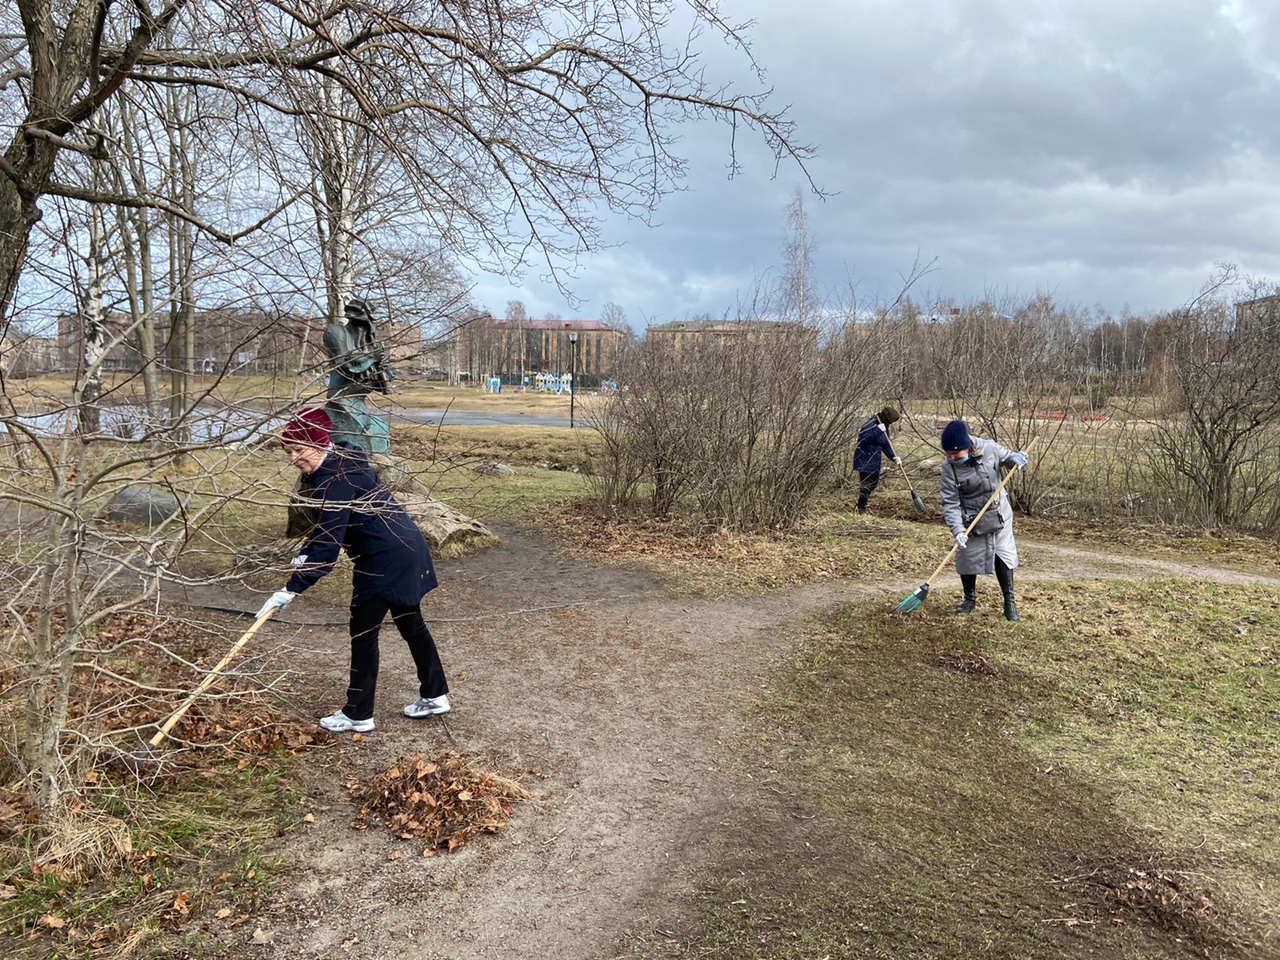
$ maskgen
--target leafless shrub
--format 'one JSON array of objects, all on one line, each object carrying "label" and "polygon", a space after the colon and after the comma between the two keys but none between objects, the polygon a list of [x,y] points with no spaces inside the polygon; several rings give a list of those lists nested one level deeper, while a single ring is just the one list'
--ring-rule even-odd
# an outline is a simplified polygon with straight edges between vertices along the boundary
[{"label": "leafless shrub", "polygon": [[688,507],[708,525],[739,530],[791,529],[802,516],[836,461],[854,440],[871,407],[879,402],[890,382],[879,360],[888,345],[889,326],[879,321],[853,322],[852,316],[823,342],[814,327],[777,321],[743,320],[704,325],[695,333],[667,343],[655,338],[629,356],[622,380],[628,388],[600,410],[592,424],[604,439],[604,453],[594,489],[603,503],[617,508],[643,506],[657,517]]},{"label": "leafless shrub", "polygon": [[[905,352],[905,387],[932,399],[934,417],[917,418],[916,423],[941,422],[954,418],[966,419],[973,434],[992,439],[1012,449],[1023,449],[1035,438],[1037,447],[1029,469],[1010,482],[1010,494],[1021,509],[1035,510],[1048,500],[1053,481],[1051,452],[1068,422],[1065,410],[1077,418],[1082,378],[1073,357],[1079,320],[1074,311],[1060,307],[1047,296],[1039,295],[1022,302],[1012,297],[984,300],[964,307],[942,302],[925,314],[914,308],[903,310],[899,323],[911,348]],[[921,438],[935,443],[936,434]]]},{"label": "leafless shrub", "polygon": [[1274,526],[1280,507],[1280,303],[1275,297],[1255,297],[1237,305],[1216,294],[1163,318],[1168,330],[1169,415],[1145,417],[1151,441],[1140,449],[1153,486],[1162,492],[1166,504],[1177,508],[1183,519],[1210,527]]}]

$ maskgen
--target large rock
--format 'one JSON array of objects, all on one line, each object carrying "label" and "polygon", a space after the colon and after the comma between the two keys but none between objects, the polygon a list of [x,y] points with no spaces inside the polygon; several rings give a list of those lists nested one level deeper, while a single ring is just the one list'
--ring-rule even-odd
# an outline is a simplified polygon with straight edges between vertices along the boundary
[{"label": "large rock", "polygon": [[932,476],[936,476],[940,477],[943,461],[941,458],[928,458],[917,461],[912,472],[918,475]]},{"label": "large rock", "polygon": [[372,466],[420,528],[433,549],[452,543],[464,542],[477,537],[496,537],[484,524],[450,507],[430,496],[414,474],[406,468],[403,459],[391,454],[379,454],[370,457]]},{"label": "large rock", "polygon": [[157,525],[179,511],[179,502],[169,491],[154,487],[138,485],[127,485],[116,492],[106,506],[106,516],[111,519]]},{"label": "large rock", "polygon": [[398,496],[404,493],[416,493],[422,491],[422,486],[412,472],[407,469],[402,458],[386,453],[370,455],[370,465],[392,492]]},{"label": "large rock", "polygon": [[494,537],[491,531],[482,523],[459,512],[426,494],[408,493],[397,497],[410,516],[418,525],[431,546],[437,548],[447,544],[463,542],[478,537]]},{"label": "large rock", "polygon": [[[438,548],[446,544],[465,541],[477,537],[497,538],[484,524],[457,511],[425,493],[423,487],[405,467],[401,459],[387,454],[370,456],[371,464],[421,530],[432,548]],[[302,537],[315,524],[314,509],[300,504],[301,482],[299,477],[288,513],[286,536],[290,538]]]}]

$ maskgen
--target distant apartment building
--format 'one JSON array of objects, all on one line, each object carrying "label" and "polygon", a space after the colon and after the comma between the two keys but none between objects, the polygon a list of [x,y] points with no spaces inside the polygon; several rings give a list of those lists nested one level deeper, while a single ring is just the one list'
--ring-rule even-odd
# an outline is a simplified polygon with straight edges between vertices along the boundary
[{"label": "distant apartment building", "polygon": [[1280,335],[1280,295],[1274,294],[1235,303],[1235,311],[1237,327],[1251,326],[1263,328],[1272,335]]},{"label": "distant apartment building", "polygon": [[[589,378],[607,379],[616,375],[618,353],[626,338],[626,334],[596,320],[569,320],[495,319],[486,315],[476,318],[460,327],[454,340],[454,351],[459,373],[474,380],[494,376],[510,379],[524,375],[576,373]],[[445,347],[435,347],[437,355],[446,356]],[[576,337],[576,363],[573,355]]]},{"label": "distant apartment building", "polygon": [[692,344],[713,340],[719,343],[748,342],[756,343],[774,341],[799,342],[812,348],[818,345],[818,332],[815,327],[793,321],[771,320],[754,320],[744,321],[703,319],[674,321],[646,328],[646,343],[654,348],[669,350],[677,354]]},{"label": "distant apartment building", "polygon": [[0,370],[8,377],[24,377],[57,370],[59,366],[58,340],[54,337],[27,335],[12,328],[0,340]]}]

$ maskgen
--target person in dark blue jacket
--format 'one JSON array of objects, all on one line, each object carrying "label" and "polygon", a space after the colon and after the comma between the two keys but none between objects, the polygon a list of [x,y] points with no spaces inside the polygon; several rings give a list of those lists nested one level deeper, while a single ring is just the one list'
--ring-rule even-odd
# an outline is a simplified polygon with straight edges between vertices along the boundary
[{"label": "person in dark blue jacket", "polygon": [[345,707],[318,722],[330,732],[368,732],[376,729],[373,718],[379,662],[379,631],[388,612],[408,645],[417,669],[420,696],[402,712],[413,718],[450,713],[447,682],[435,643],[421,613],[421,599],[438,584],[429,550],[421,531],[373,470],[363,449],[331,438],[332,424],[324,409],[312,408],[296,414],[282,431],[281,439],[286,456],[302,475],[302,494],[317,517],[292,564],[296,568],[284,589],[273,594],[258,612],[259,617],[288,603],[332,570],[341,550],[346,552],[354,565],[350,611],[351,664]]},{"label": "person in dark blue jacket", "polygon": [[882,455],[889,457],[896,465],[902,462],[895,453],[889,439],[889,427],[900,419],[899,411],[887,406],[865,423],[860,431],[854,453],[854,468],[859,474],[859,494],[857,506],[858,513],[865,513],[869,499],[879,483],[882,463]]}]

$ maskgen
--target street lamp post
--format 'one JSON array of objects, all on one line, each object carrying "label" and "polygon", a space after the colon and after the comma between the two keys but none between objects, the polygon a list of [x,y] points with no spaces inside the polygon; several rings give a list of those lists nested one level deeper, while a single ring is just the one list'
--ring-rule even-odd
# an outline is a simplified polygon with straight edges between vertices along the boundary
[{"label": "street lamp post", "polygon": [[575,412],[574,408],[576,395],[576,359],[577,355],[578,331],[568,331],[568,339],[570,344],[571,360],[570,399],[570,426],[572,430],[575,425]]}]

